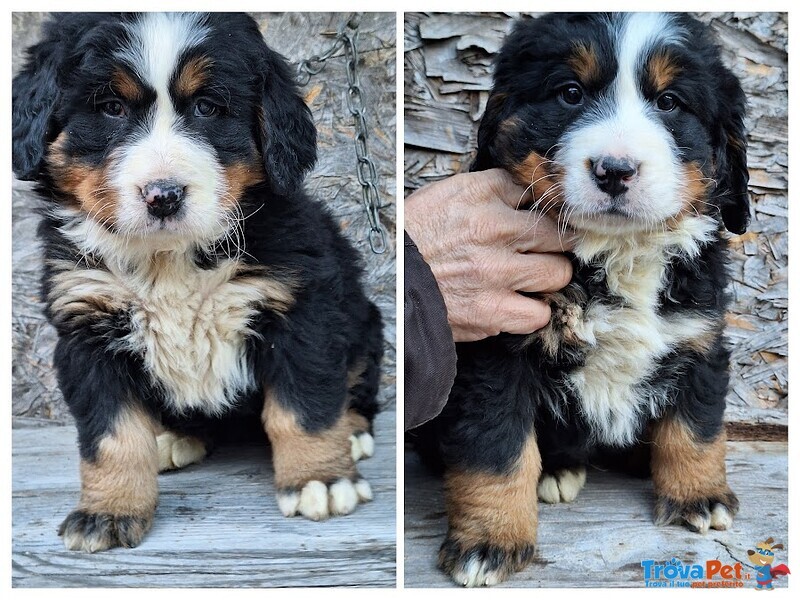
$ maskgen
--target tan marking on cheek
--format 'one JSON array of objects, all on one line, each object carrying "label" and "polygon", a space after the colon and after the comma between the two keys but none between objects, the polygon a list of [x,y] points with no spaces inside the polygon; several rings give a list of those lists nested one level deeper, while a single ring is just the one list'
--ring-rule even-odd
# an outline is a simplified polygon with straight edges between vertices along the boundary
[{"label": "tan marking on cheek", "polygon": [[726,447],[726,436],[724,428],[714,440],[709,442],[698,441],[688,427],[673,417],[666,417],[652,425],[651,467],[654,485],[658,493],[680,502],[689,502],[710,497],[723,498],[729,491],[727,486],[725,461]]},{"label": "tan marking on cheek", "polygon": [[598,57],[593,47],[584,43],[578,43],[573,48],[571,56],[567,59],[567,63],[584,86],[589,85],[599,80],[601,75]]},{"label": "tan marking on cheek", "polygon": [[264,181],[263,168],[259,165],[243,163],[235,163],[224,168],[224,174],[228,191],[221,199],[222,206],[229,209],[233,208],[240,200],[245,191],[249,188]]},{"label": "tan marking on cheek", "polygon": [[175,90],[179,96],[188,97],[192,96],[207,84],[210,78],[210,69],[213,63],[210,58],[204,56],[200,56],[191,59],[183,66],[175,84]]},{"label": "tan marking on cheek", "polygon": [[548,212],[560,209],[564,202],[562,190],[563,171],[551,161],[535,152],[531,152],[524,160],[518,163],[509,165],[508,169],[516,183],[524,187],[532,192],[536,209],[542,212]]},{"label": "tan marking on cheek", "polygon": [[695,162],[682,165],[682,180],[683,190],[682,194],[683,208],[683,212],[688,215],[707,214],[710,208],[708,201],[708,194],[709,190],[712,185],[712,180],[704,175],[699,165]]},{"label": "tan marking on cheek", "polygon": [[654,55],[649,61],[647,67],[647,72],[651,83],[659,93],[667,89],[674,81],[681,71],[681,67],[676,64],[671,56],[665,52],[661,52]]},{"label": "tan marking on cheek", "polygon": [[116,213],[119,200],[117,194],[109,185],[105,165],[96,166],[79,163],[64,150],[67,139],[67,133],[63,131],[49,147],[46,159],[48,169],[53,177],[55,187],[66,196],[65,203],[80,208],[92,219],[105,226],[114,226],[116,222]]},{"label": "tan marking on cheek", "polygon": [[508,550],[527,544],[534,544],[536,540],[538,519],[537,486],[541,472],[541,460],[535,436],[531,435],[526,442],[518,459],[511,472],[502,475],[486,473],[462,471],[449,471],[445,477],[445,491],[450,530],[450,536],[464,548],[486,543]]},{"label": "tan marking on cheek", "polygon": [[114,426],[114,431],[100,441],[95,461],[81,461],[81,497],[78,509],[91,513],[106,513],[122,516],[151,517],[155,509],[158,497],[157,473],[158,469],[158,454],[155,435],[156,421],[141,408],[128,408],[119,416]]},{"label": "tan marking on cheek", "polygon": [[351,454],[350,436],[356,431],[364,431],[363,425],[354,411],[345,411],[339,419],[328,429],[312,433],[304,429],[293,412],[281,405],[273,391],[268,389],[261,418],[273,449],[273,460],[277,489],[300,489],[308,482],[314,480],[328,483],[343,478],[352,480],[358,475]]},{"label": "tan marking on cheek", "polygon": [[135,102],[143,99],[143,89],[141,83],[133,76],[127,72],[121,69],[116,69],[112,75],[111,84],[111,88],[114,93],[119,95],[122,99],[128,102]]}]

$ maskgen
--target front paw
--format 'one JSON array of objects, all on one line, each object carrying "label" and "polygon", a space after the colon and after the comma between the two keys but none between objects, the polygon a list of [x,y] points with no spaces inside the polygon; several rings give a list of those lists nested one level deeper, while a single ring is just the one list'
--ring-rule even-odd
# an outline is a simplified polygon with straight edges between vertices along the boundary
[{"label": "front paw", "polygon": [[506,548],[486,543],[471,545],[462,545],[448,535],[440,548],[438,566],[458,584],[467,587],[491,586],[500,583],[508,578],[513,573],[521,570],[533,560],[535,549],[534,544],[520,544]]},{"label": "front paw", "polygon": [[130,548],[138,546],[152,525],[152,517],[144,517],[121,515],[114,515],[107,513],[93,513],[77,510],[69,514],[59,527],[59,536],[62,536],[65,546],[68,550],[79,550],[92,553],[101,551],[116,547],[123,547]]},{"label": "front paw", "polygon": [[372,491],[368,482],[364,479],[351,480],[342,478],[328,484],[317,480],[308,481],[301,489],[289,489],[279,490],[277,494],[278,505],[283,515],[287,517],[291,517],[299,514],[313,521],[321,521],[333,516],[346,515],[352,513],[359,504],[372,500]]},{"label": "front paw", "polygon": [[679,500],[663,495],[657,496],[655,511],[655,523],[659,525],[682,524],[692,531],[705,534],[709,529],[726,530],[732,525],[733,519],[739,508],[739,502],[737,496],[728,488],[723,493],[694,500]]}]

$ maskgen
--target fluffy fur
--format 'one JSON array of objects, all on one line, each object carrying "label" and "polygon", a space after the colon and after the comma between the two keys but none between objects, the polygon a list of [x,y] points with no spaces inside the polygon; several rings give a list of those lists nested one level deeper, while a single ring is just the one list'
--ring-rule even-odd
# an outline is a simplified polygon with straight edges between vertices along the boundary
[{"label": "fluffy fur", "polygon": [[357,459],[370,454],[382,345],[380,314],[364,294],[358,257],[326,209],[303,192],[303,177],[316,160],[316,132],[308,109],[298,93],[285,60],[266,46],[254,20],[244,14],[63,14],[53,17],[13,84],[13,163],[17,177],[38,182],[37,190],[46,202],[39,232],[44,246],[42,292],[48,318],[60,334],[54,360],[60,387],[78,426],[82,481],[81,501],[60,527],[68,548],[91,551],[138,544],[149,528],[157,500],[156,471],[180,467],[202,459],[222,424],[260,420],[273,443],[278,499],[306,488],[315,490],[313,519],[348,513],[372,495],[354,466]]},{"label": "fluffy fur", "polygon": [[[737,80],[723,65],[705,27],[687,15],[631,13],[627,14],[555,14],[518,23],[507,38],[496,63],[493,89],[480,129],[475,170],[503,167],[532,192],[531,227],[543,212],[576,231],[577,241],[572,256],[575,277],[565,290],[545,297],[553,309],[550,325],[530,336],[500,335],[480,342],[458,345],[458,374],[445,412],[415,435],[421,447],[433,448],[450,481],[492,482],[480,514],[463,510],[457,498],[448,498],[450,528],[440,555],[440,566],[460,584],[488,586],[531,560],[536,529],[518,527],[499,532],[511,520],[494,516],[485,504],[494,497],[492,510],[514,515],[511,502],[535,507],[537,491],[534,482],[520,499],[520,461],[535,440],[542,458],[538,495],[547,502],[573,501],[585,481],[584,466],[604,455],[617,457],[646,443],[656,444],[650,460],[657,495],[656,520],[660,523],[682,523],[697,531],[728,527],[739,503],[725,482],[723,413],[728,382],[728,353],[722,337],[727,302],[726,245],[721,229],[744,233],[749,217],[744,128],[745,97]],[[497,494],[499,477],[513,493]]]}]

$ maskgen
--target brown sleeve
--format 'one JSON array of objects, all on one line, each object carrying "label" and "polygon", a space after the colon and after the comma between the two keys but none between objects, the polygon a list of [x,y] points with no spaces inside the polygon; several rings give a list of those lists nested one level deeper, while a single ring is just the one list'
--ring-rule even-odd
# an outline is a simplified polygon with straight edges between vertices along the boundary
[{"label": "brown sleeve", "polygon": [[431,270],[406,232],[404,255],[405,265],[404,269],[405,395],[404,400],[405,430],[419,426],[439,414],[446,402],[456,374],[456,352],[444,302]]}]

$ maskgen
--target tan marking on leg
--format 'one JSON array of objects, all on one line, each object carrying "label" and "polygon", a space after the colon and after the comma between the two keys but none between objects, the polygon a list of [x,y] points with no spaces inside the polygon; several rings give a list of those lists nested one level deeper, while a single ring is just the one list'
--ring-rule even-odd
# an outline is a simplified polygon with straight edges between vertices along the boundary
[{"label": "tan marking on leg", "polygon": [[722,496],[729,491],[726,479],[725,457],[726,451],[726,435],[724,429],[712,442],[698,442],[690,430],[676,418],[667,417],[654,423],[652,429],[652,455],[651,462],[653,481],[657,492],[680,502],[690,502],[711,496]]},{"label": "tan marking on leg", "polygon": [[198,56],[188,60],[181,70],[175,84],[175,90],[178,95],[187,98],[192,96],[204,86],[208,81],[210,77],[209,71],[213,63],[209,57],[205,56]]},{"label": "tan marking on leg", "polygon": [[155,424],[153,419],[140,408],[133,408],[122,413],[116,423],[112,434],[105,437],[99,442],[96,461],[81,461],[81,497],[78,508],[85,511],[145,517],[151,516],[155,509],[158,497],[157,473],[158,467],[158,455],[155,437]]},{"label": "tan marking on leg", "polygon": [[348,411],[329,428],[315,433],[310,433],[304,430],[293,413],[280,405],[272,391],[267,391],[264,408],[262,414],[262,421],[273,448],[273,459],[277,487],[299,489],[310,481],[315,480],[327,483],[342,478],[353,479],[358,475],[351,454],[351,444],[349,439],[353,431],[353,419]]},{"label": "tan marking on leg", "polygon": [[534,544],[536,540],[538,517],[537,486],[541,472],[541,459],[535,437],[530,435],[516,464],[510,473],[502,475],[474,472],[447,472],[445,478],[445,491],[450,530],[450,536],[464,548],[486,543],[509,550],[522,544]]},{"label": "tan marking on leg", "polygon": [[567,63],[573,70],[582,85],[588,86],[599,80],[601,75],[598,57],[593,47],[584,43],[577,43],[573,46],[572,55],[568,58]]},{"label": "tan marking on leg", "polygon": [[668,88],[680,73],[682,69],[668,52],[659,52],[650,59],[647,66],[647,71],[649,79],[657,92],[662,92]]}]

